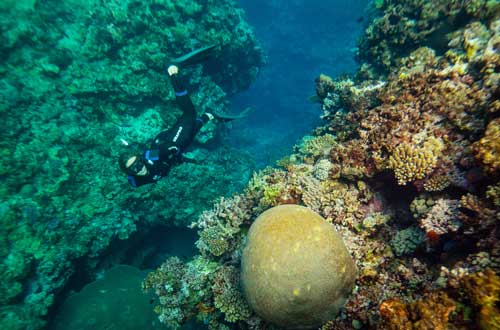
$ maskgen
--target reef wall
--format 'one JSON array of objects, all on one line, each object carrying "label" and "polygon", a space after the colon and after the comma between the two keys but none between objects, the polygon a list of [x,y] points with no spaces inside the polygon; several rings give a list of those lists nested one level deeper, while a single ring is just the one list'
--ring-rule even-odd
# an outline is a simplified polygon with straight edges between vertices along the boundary
[{"label": "reef wall", "polygon": [[[155,308],[160,320],[176,330],[189,318],[201,319],[212,329],[279,329],[259,318],[249,307],[239,289],[239,268],[242,250],[248,229],[257,216],[270,207],[283,204],[301,204],[318,213],[341,233],[360,273],[354,290],[339,317],[325,323],[321,330],[377,329],[500,329],[500,198],[500,133],[499,128],[500,102],[500,3],[496,1],[410,1],[375,1],[378,17],[370,22],[360,42],[361,67],[355,79],[333,79],[323,74],[316,79],[316,88],[325,124],[303,139],[292,155],[281,160],[278,168],[269,168],[255,174],[243,191],[231,198],[222,198],[209,210],[204,212],[192,226],[198,228],[200,237],[197,244],[201,256],[185,264],[173,257],[148,276],[143,285],[146,290],[153,289],[159,297],[159,303]],[[404,24],[392,34],[381,28],[396,25],[402,22],[415,25],[413,30]],[[415,32],[419,35],[412,42],[402,43],[400,39]],[[435,30],[443,33],[435,44]],[[452,25],[448,25],[448,19],[456,19]]]},{"label": "reef wall", "polygon": [[75,270],[75,262],[88,271],[93,268],[102,252],[115,239],[126,239],[133,232],[155,224],[182,225],[209,205],[221,192],[230,193],[237,189],[251,173],[251,160],[244,154],[226,150],[217,143],[217,127],[208,125],[198,137],[198,145],[207,147],[196,150],[195,156],[201,165],[185,164],[174,169],[169,177],[157,185],[133,190],[118,167],[117,156],[120,150],[120,138],[145,143],[180,115],[166,72],[169,60],[207,44],[220,44],[216,55],[209,63],[180,70],[189,76],[193,101],[200,113],[208,109],[225,112],[228,104],[225,96],[245,89],[254,78],[263,62],[262,50],[240,11],[233,0],[213,1],[126,0],[100,1],[11,0],[0,3],[0,121],[4,124],[0,134],[0,196],[0,275],[0,328],[5,329],[41,329],[56,294],[62,289]]}]

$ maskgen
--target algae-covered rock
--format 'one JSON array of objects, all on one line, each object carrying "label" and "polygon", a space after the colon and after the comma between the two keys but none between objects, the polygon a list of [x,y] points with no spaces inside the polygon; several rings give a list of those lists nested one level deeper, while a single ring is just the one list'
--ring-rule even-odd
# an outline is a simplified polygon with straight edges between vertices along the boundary
[{"label": "algae-covered rock", "polygon": [[0,121],[4,123],[0,136],[0,174],[2,178],[0,216],[0,254],[6,259],[0,263],[3,282],[0,286],[0,329],[39,329],[44,327],[55,295],[62,289],[74,272],[74,261],[89,262],[88,270],[95,266],[96,261],[113,240],[127,239],[132,233],[157,224],[186,225],[218,196],[233,193],[246,179],[240,174],[252,164],[242,153],[222,149],[221,129],[215,125],[206,126],[195,146],[209,150],[200,165],[184,164],[172,170],[171,175],[156,185],[133,190],[117,165],[121,145],[120,138],[133,142],[148,144],[160,130],[170,127],[181,114],[166,69],[171,60],[206,45],[215,43],[219,46],[211,58],[202,64],[181,68],[197,111],[201,113],[207,110],[223,113],[229,109],[228,95],[243,90],[250,84],[263,61],[262,52],[242,10],[231,0],[210,1],[134,0],[87,1],[71,0],[5,0],[0,2]]},{"label": "algae-covered rock", "polygon": [[297,205],[281,205],[270,209],[260,215],[250,228],[247,244],[244,249],[241,266],[241,274],[243,290],[249,305],[264,319],[287,329],[308,329],[321,326],[324,322],[335,317],[353,286],[356,275],[356,267],[348,252],[340,235],[319,215],[307,208]]}]

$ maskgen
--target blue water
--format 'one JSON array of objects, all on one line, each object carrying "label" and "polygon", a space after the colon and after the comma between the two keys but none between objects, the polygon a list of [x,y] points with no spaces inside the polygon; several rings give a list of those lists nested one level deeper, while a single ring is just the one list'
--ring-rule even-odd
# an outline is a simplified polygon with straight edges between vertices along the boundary
[{"label": "blue water", "polygon": [[267,64],[261,71],[257,79],[247,91],[233,97],[232,106],[234,112],[252,105],[255,110],[247,120],[235,123],[230,135],[235,146],[242,147],[253,154],[259,167],[268,165],[290,153],[292,147],[302,137],[310,132],[319,122],[319,105],[310,102],[309,97],[315,94],[314,87],[314,78],[323,73],[334,76],[344,73],[353,73],[357,67],[354,58],[357,37],[362,31],[364,20],[361,19],[369,0],[339,0],[335,1],[303,0],[279,1],[251,0],[239,0],[247,15],[247,20],[254,28],[257,38],[261,41],[267,55]]}]

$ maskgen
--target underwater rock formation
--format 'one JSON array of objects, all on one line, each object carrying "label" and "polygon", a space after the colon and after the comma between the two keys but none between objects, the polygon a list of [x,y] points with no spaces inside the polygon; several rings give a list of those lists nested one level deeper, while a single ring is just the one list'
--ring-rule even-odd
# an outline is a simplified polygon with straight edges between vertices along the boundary
[{"label": "underwater rock formation", "polygon": [[289,204],[274,207],[261,214],[253,223],[249,231],[241,260],[241,274],[243,291],[249,304],[258,315],[270,322],[286,329],[310,329],[320,326],[328,320],[334,318],[344,303],[353,286],[356,276],[356,267],[349,254],[340,235],[317,214],[302,206]]},{"label": "underwater rock formation", "polygon": [[146,143],[180,116],[166,71],[170,60],[203,45],[215,43],[221,45],[209,66],[200,65],[182,69],[190,79],[189,84],[194,103],[200,113],[208,108],[223,113],[229,108],[226,96],[247,88],[263,63],[262,51],[250,27],[243,18],[243,12],[230,1],[152,1],[122,0],[102,1],[9,0],[0,2],[0,56],[0,118],[4,127],[0,133],[0,175],[3,181],[0,187],[0,272],[2,276],[0,287],[0,329],[41,329],[55,297],[75,271],[74,262],[79,259],[82,269],[92,272],[102,254],[112,241],[126,239],[133,233],[157,224],[187,225],[221,193],[229,194],[241,187],[250,175],[252,162],[246,155],[220,147],[221,134],[214,124],[199,134],[199,144],[212,150],[200,149],[195,153],[200,165],[184,164],[174,169],[166,180],[147,189],[132,190],[116,164],[122,139]]}]

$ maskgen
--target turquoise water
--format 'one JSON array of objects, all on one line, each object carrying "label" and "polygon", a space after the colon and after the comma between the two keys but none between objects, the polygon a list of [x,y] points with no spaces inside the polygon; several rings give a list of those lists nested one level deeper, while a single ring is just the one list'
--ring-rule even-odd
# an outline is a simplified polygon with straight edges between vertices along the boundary
[{"label": "turquoise water", "polygon": [[[4,126],[0,133],[0,329],[243,329],[500,329],[500,226],[500,102],[500,0],[404,0],[261,1],[207,0],[187,1],[5,0],[0,3],[0,119]],[[170,77],[167,68],[175,62],[179,73]]]}]

